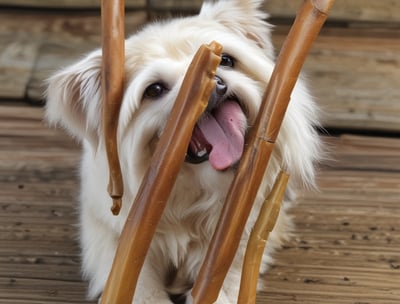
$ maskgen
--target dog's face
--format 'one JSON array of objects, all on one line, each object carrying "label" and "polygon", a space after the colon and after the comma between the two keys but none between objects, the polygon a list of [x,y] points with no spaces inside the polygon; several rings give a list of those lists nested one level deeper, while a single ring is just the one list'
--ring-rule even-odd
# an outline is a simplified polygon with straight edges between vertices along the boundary
[{"label": "dog's face", "polygon": [[[266,15],[258,8],[262,1],[247,0],[232,0],[203,5],[200,15],[150,25],[135,35],[126,40],[126,56],[125,69],[126,77],[125,90],[119,118],[118,133],[121,162],[126,164],[130,173],[134,170],[143,171],[147,166],[176,98],[186,71],[195,53],[202,44],[207,44],[214,40],[223,45],[223,53],[221,63],[216,73],[216,85],[206,111],[196,125],[186,158],[186,166],[206,166],[215,171],[226,172],[236,164],[241,157],[248,128],[254,123],[263,95],[274,66],[273,59],[273,51],[270,36],[270,27],[264,20]],[[101,99],[100,79],[101,67],[101,52],[98,50],[88,55],[85,59],[57,74],[51,79],[48,92],[47,115],[50,121],[59,122],[75,135],[88,141],[95,148],[102,144]],[[298,127],[294,121],[292,126],[286,122],[283,127],[283,133]],[[300,121],[300,126],[309,123]],[[297,145],[294,140],[288,145]],[[280,155],[278,146],[276,155]]]},{"label": "dog's face", "polygon": [[[230,11],[225,7],[218,19],[207,15],[215,7],[205,7],[200,16],[175,20],[167,24],[154,24],[126,41],[126,53],[127,87],[121,111],[121,129],[127,131],[124,142],[132,140],[139,135],[137,147],[149,147],[149,153],[160,135],[182,83],[183,78],[194,55],[201,44],[207,44],[214,40],[223,45],[223,52],[220,65],[215,76],[215,86],[206,111],[196,125],[187,153],[186,162],[196,164],[208,161],[215,170],[226,170],[236,164],[242,155],[244,140],[248,126],[254,121],[260,102],[262,94],[273,67],[272,58],[268,57],[271,49],[267,42],[268,38],[260,34],[267,34],[268,26],[258,19],[261,30],[258,36],[243,24],[238,23],[236,29],[223,21],[234,20],[235,6]],[[138,134],[134,130],[146,130],[146,135]]]}]

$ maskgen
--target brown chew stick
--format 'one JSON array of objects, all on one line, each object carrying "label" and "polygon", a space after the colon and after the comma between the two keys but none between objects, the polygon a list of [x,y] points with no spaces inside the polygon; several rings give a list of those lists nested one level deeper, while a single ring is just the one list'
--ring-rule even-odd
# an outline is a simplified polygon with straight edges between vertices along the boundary
[{"label": "brown chew stick", "polygon": [[196,54],[186,74],[180,91],[168,120],[164,131],[157,146],[149,168],[142,182],[139,190],[128,216],[126,223],[122,232],[110,275],[107,282],[102,298],[102,303],[111,304],[131,303],[137,283],[138,277],[152,238],[180,169],[185,157],[194,126],[199,118],[206,108],[212,90],[214,86],[214,76],[220,61],[222,46],[213,41],[209,46],[203,45]]},{"label": "brown chew stick", "polygon": [[123,183],[120,165],[118,156],[117,139],[117,130],[119,114],[123,94],[124,84],[124,63],[125,59],[124,48],[124,0],[102,0],[101,6],[102,24],[102,71],[101,75],[102,85],[103,109],[103,131],[109,166],[109,180],[108,191],[113,201],[113,205],[111,209],[114,215],[118,215],[121,205],[123,190]]},{"label": "brown chew stick", "polygon": [[289,102],[291,93],[296,82],[307,53],[326,19],[333,2],[328,0],[318,1],[309,0],[304,2],[288,35],[281,51],[267,88],[255,126],[251,129],[247,145],[234,180],[231,185],[227,198],[205,259],[192,291],[192,299],[194,304],[203,304],[214,303],[217,299],[224,280],[238,248],[244,227],[250,212],[270,157],[285,113]]},{"label": "brown chew stick", "polygon": [[244,259],[238,300],[238,304],[256,304],[256,295],[259,272],[265,247],[269,234],[273,229],[277,220],[280,209],[284,196],[289,177],[288,173],[281,171],[277,178],[271,191],[264,202],[259,215],[251,233],[248,242]]}]

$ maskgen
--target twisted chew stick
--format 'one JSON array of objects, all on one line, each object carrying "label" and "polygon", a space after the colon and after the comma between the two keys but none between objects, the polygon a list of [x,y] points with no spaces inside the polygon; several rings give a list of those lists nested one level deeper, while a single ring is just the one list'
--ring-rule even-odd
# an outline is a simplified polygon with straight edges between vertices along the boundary
[{"label": "twisted chew stick", "polygon": [[232,262],[240,242],[241,236],[273,149],[276,138],[289,102],[292,91],[307,53],[326,19],[333,2],[328,0],[316,1],[306,0],[301,8],[283,46],[267,88],[255,125],[250,132],[248,143],[234,180],[232,184],[205,259],[192,291],[193,304],[208,304],[216,301],[223,282]]},{"label": "twisted chew stick", "polygon": [[284,196],[289,177],[288,173],[281,171],[276,180],[270,193],[264,202],[259,215],[251,233],[248,242],[244,259],[238,300],[238,304],[256,304],[256,294],[259,272],[265,247],[269,234],[273,229],[277,220],[280,209]]},{"label": "twisted chew stick", "polygon": [[114,215],[118,215],[121,205],[121,199],[123,192],[123,183],[120,165],[118,156],[117,139],[117,129],[120,107],[122,99],[124,83],[124,4],[124,0],[102,0],[101,6],[102,24],[102,72],[101,76],[102,80],[103,112],[103,131],[110,173],[108,191],[113,201],[113,205],[111,209]]},{"label": "twisted chew stick", "polygon": [[186,74],[180,91],[164,131],[157,146],[149,168],[146,174],[130,211],[119,241],[119,244],[111,272],[102,297],[102,302],[107,304],[114,303],[118,304],[131,303],[139,274],[152,238],[178,174],[180,167],[184,160],[194,126],[207,105],[212,90],[214,86],[214,75],[219,64],[222,47],[214,41],[209,46],[203,45],[196,54]]}]

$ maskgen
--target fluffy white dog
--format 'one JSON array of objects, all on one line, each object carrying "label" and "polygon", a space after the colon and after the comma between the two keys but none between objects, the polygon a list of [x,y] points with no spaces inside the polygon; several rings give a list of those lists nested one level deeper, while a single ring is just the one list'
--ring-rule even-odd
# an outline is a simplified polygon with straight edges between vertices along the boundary
[{"label": "fluffy white dog", "polygon": [[[102,136],[100,75],[101,71],[101,50],[96,50],[79,62],[55,74],[49,81],[46,115],[50,122],[62,126],[83,143],[83,156],[81,167],[80,225],[83,273],[90,283],[89,294],[90,298],[100,297],[109,273],[121,231],[134,198],[181,85],[183,77],[195,53],[201,44],[207,44],[214,40],[223,45],[222,61],[216,73],[216,86],[206,112],[198,123],[189,145],[186,159],[153,240],[138,282],[134,302],[155,304],[170,303],[185,303],[186,296],[190,291],[204,257],[237,164],[241,157],[247,131],[253,124],[274,65],[274,53],[270,37],[271,26],[265,21],[267,16],[260,8],[262,0],[223,0],[218,2],[204,4],[199,15],[149,25],[126,41],[126,58],[125,65],[126,81],[118,128],[118,140],[125,190],[121,214],[116,217],[110,213],[111,200],[107,192],[108,168],[104,143]],[[294,202],[296,190],[300,187],[313,185],[315,175],[314,164],[320,157],[320,145],[318,136],[313,126],[317,124],[315,104],[300,79],[296,86],[259,194],[245,230],[242,243],[219,296],[218,303],[236,303],[242,258],[247,238],[264,197],[282,166],[288,169],[291,178],[279,219],[267,245],[263,270],[271,261],[271,252],[280,246],[289,233],[292,224],[286,210]]]}]

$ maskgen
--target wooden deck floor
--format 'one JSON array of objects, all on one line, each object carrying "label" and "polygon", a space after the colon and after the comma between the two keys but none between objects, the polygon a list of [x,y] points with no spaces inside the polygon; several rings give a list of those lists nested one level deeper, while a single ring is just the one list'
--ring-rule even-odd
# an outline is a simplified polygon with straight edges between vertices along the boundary
[{"label": "wooden deck floor", "polygon": [[[276,264],[263,278],[265,285],[264,291],[259,295],[259,303],[381,303],[400,303],[400,138],[378,138],[345,135],[338,137],[327,138],[336,162],[323,168],[319,176],[320,192],[303,194],[300,204],[292,211],[297,225],[296,236],[276,256]],[[15,103],[0,103],[0,303],[8,304],[63,303],[90,303],[85,300],[86,283],[81,281],[79,270],[79,249],[76,241],[77,231],[76,196],[78,192],[77,168],[79,161],[79,147],[61,131],[48,129],[42,122],[42,109]]]}]

